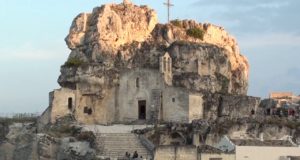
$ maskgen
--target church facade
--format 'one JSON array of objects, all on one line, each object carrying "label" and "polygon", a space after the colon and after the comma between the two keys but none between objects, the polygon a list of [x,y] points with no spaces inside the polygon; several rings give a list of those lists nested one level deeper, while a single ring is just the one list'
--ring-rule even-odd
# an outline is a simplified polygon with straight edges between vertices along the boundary
[{"label": "church facade", "polygon": [[[118,81],[118,85],[113,87],[102,94],[93,93],[91,88],[88,92],[80,88],[86,88],[86,87],[79,85],[74,90],[65,88],[55,90],[49,94],[50,100],[49,107],[43,114],[41,119],[46,123],[48,122],[55,123],[57,119],[65,116],[69,114],[73,115],[78,122],[84,124],[102,124],[106,125],[118,123],[124,124],[139,122],[150,123],[155,121],[164,122],[174,122],[189,123],[195,119],[199,119],[203,118],[203,95],[200,93],[193,93],[185,88],[175,87],[172,86],[172,60],[169,54],[167,53],[160,57],[160,65],[159,70],[142,68],[128,69],[122,71],[119,76]],[[100,95],[106,95],[103,97]]]}]

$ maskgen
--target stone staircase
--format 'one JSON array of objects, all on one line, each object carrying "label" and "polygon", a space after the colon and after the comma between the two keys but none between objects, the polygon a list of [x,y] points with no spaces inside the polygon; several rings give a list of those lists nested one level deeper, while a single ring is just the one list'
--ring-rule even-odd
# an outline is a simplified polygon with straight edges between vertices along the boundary
[{"label": "stone staircase", "polygon": [[116,160],[124,158],[126,152],[130,153],[132,157],[135,150],[139,154],[139,158],[141,155],[143,158],[150,159],[152,158],[151,154],[147,149],[141,142],[138,136],[132,133],[100,133],[96,135],[97,139],[98,157],[102,157],[109,158]]}]

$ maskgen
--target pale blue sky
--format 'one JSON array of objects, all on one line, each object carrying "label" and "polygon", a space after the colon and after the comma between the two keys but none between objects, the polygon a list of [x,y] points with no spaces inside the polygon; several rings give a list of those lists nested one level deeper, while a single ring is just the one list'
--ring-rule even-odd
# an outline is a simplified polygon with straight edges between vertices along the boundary
[{"label": "pale blue sky", "polygon": [[[104,3],[115,2],[119,3],[121,0],[65,0],[61,1],[57,0],[0,0],[0,73],[1,77],[0,84],[0,113],[21,112],[32,112],[43,111],[48,105],[48,92],[58,87],[57,80],[59,73],[60,65],[64,63],[70,51],[68,49],[65,44],[64,39],[67,34],[72,21],[75,16],[81,12],[91,12],[94,7]],[[172,18],[187,19],[194,19],[200,22],[211,22],[215,24],[223,26],[238,40],[242,53],[248,57],[251,67],[249,95],[257,96],[267,96],[270,91],[292,91],[298,94],[300,93],[300,68],[299,64],[300,56],[300,29],[299,12],[300,0],[186,0],[172,0],[175,5],[172,9]],[[150,1],[142,0],[132,0],[138,4],[146,4],[155,9],[157,12],[161,23],[166,22],[166,8],[161,4],[165,1],[154,0]]]}]

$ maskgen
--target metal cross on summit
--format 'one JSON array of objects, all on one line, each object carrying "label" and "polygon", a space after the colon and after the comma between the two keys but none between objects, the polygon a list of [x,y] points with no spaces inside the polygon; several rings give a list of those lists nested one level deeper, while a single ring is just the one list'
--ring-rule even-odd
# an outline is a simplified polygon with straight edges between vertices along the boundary
[{"label": "metal cross on summit", "polygon": [[170,9],[173,5],[174,6],[171,2],[171,0],[167,0],[167,1],[168,2],[163,4],[167,6],[168,14],[168,24],[170,21]]}]

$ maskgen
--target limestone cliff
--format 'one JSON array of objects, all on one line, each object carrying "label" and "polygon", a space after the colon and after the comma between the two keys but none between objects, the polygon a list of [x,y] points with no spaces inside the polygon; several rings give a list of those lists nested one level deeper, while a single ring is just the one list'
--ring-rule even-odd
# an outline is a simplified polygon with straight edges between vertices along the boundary
[{"label": "limestone cliff", "polygon": [[[248,86],[248,73],[249,67],[247,59],[240,54],[236,40],[231,36],[221,27],[210,24],[201,24],[191,20],[177,21],[173,21],[169,24],[158,24],[155,11],[146,6],[137,6],[129,2],[120,4],[108,4],[94,9],[92,13],[83,13],[78,15],[74,20],[70,29],[70,33],[66,38],[66,42],[71,51],[68,61],[61,68],[61,74],[58,81],[62,87],[75,88],[78,83],[84,84],[86,90],[92,90],[96,86],[101,90],[95,91],[103,93],[107,87],[117,85],[119,73],[124,69],[131,69],[136,67],[158,69],[159,67],[159,57],[168,51],[174,62],[172,65],[173,76],[173,85],[183,87],[196,91],[203,91],[217,93],[246,95]],[[195,37],[193,31],[201,31],[201,37]]]}]

